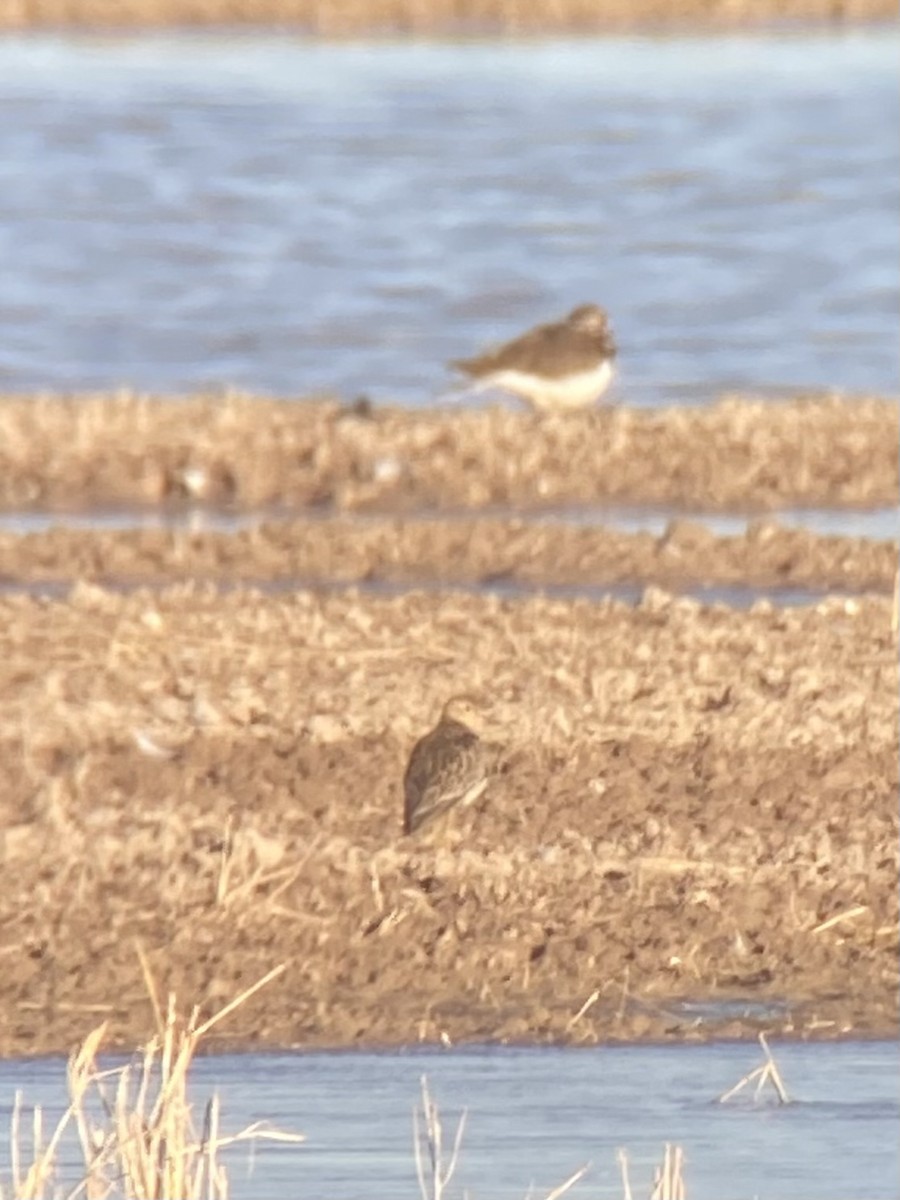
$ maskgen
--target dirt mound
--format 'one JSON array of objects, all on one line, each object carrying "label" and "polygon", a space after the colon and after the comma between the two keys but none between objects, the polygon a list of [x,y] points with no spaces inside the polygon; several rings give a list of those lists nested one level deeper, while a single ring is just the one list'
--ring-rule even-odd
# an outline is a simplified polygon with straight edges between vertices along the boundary
[{"label": "dirt mound", "polygon": [[[119,595],[82,584],[58,602],[17,595],[0,598],[0,854],[5,885],[1,892],[0,1052],[11,1054],[65,1049],[103,1016],[126,1044],[145,1036],[154,1023],[135,946],[144,950],[160,987],[213,1008],[280,960],[290,964],[283,982],[261,993],[230,1023],[236,1045],[357,1044],[429,1039],[698,1037],[766,1028],[807,1036],[895,1032],[897,983],[897,663],[888,599],[829,600],[814,608],[737,612],[651,592],[639,606],[414,593],[387,600],[358,594],[281,596],[189,586]],[[399,782],[406,754],[448,694],[464,688],[489,696],[504,736],[486,797],[421,838],[401,838]]]},{"label": "dirt mound", "polygon": [[[65,1050],[103,1017],[124,1045],[147,1037],[155,1023],[140,959],[144,955],[160,989],[213,1010],[282,960],[287,973],[234,1015],[231,1044],[328,1045],[464,1039],[581,1040],[742,1035],[761,1027],[803,1037],[895,1033],[897,1021],[897,642],[889,593],[898,561],[892,543],[814,535],[759,521],[735,537],[718,537],[697,522],[676,521],[659,537],[534,515],[545,507],[622,500],[749,510],[787,504],[883,505],[897,502],[897,405],[877,400],[806,399],[776,405],[734,400],[706,409],[650,413],[609,410],[550,420],[502,410],[419,413],[235,398],[165,402],[128,395],[0,400],[0,493],[6,507],[156,506],[156,520],[198,503],[224,509],[222,530],[66,528],[0,536],[0,957],[0,1054]],[[491,704],[496,766],[484,798],[418,837],[402,838],[400,780],[410,747],[453,692],[474,691]],[[868,591],[791,609],[760,601],[744,612],[660,591],[710,581]],[[596,589],[622,580],[650,586],[636,605],[596,598]],[[594,589],[595,600],[527,595],[528,587]],[[293,517],[256,525],[251,514],[265,504],[293,507]]]}]

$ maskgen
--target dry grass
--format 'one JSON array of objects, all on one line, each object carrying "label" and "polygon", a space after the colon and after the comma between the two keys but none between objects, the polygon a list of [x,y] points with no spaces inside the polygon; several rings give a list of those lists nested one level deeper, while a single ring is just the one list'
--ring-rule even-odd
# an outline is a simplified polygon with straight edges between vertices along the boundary
[{"label": "dry grass", "polygon": [[[655,1168],[652,1189],[648,1200],[686,1200],[687,1193],[683,1174],[685,1157],[682,1148],[676,1145],[665,1144],[662,1162]],[[623,1200],[635,1200],[630,1177],[630,1161],[626,1150],[619,1150],[618,1159],[622,1176]]]},{"label": "dry grass", "polygon": [[[28,1113],[21,1094],[17,1094],[10,1127],[10,1185],[0,1184],[0,1200],[168,1200],[228,1200],[230,1183],[219,1152],[234,1144],[264,1140],[299,1143],[304,1137],[252,1125],[230,1136],[220,1130],[220,1105],[217,1095],[207,1101],[199,1131],[187,1093],[188,1075],[200,1039],[240,1004],[279,975],[283,968],[276,968],[206,1022],[198,1023],[196,1009],[186,1021],[179,1020],[171,999],[159,1033],[128,1066],[102,1071],[97,1062],[106,1027],[96,1028],[68,1060],[69,1106],[52,1130],[46,1132],[39,1107]],[[423,1075],[421,1083],[421,1109],[414,1109],[414,1159],[422,1200],[442,1200],[459,1163],[467,1113],[460,1115],[450,1149],[445,1147],[442,1115]],[[650,1200],[685,1200],[682,1149],[666,1145],[662,1163],[656,1168]],[[64,1184],[59,1162],[65,1140],[74,1130],[81,1155],[81,1179]],[[591,1164],[584,1164],[541,1199],[557,1200],[589,1174]],[[619,1151],[624,1200],[633,1200],[627,1152]]]},{"label": "dry grass", "polygon": [[804,396],[777,404],[749,396],[731,396],[711,406],[653,411],[607,408],[569,416],[544,418],[499,408],[415,411],[379,407],[366,419],[327,401],[278,400],[239,394],[171,399],[125,392],[76,396],[0,396],[0,506],[9,508],[205,502],[253,508],[275,505],[391,510],[508,505],[523,509],[612,501],[710,509],[768,509],[790,505],[874,506],[895,504],[898,485],[898,413],[895,401],[873,397]]},{"label": "dry grass", "polygon": [[77,579],[135,586],[186,579],[214,581],[228,588],[241,579],[261,585],[386,585],[394,589],[420,586],[504,588],[524,596],[546,585],[595,595],[603,588],[624,583],[682,588],[696,584],[891,592],[898,567],[896,542],[849,536],[825,536],[766,520],[732,536],[717,536],[700,522],[672,521],[659,536],[649,531],[631,532],[544,517],[536,520],[496,516],[449,515],[445,517],[329,516],[314,520],[265,521],[248,516],[246,529],[219,531],[193,527],[194,514],[187,514],[182,528],[78,529],[60,525],[24,534],[0,531],[0,561],[7,581],[64,583]]},{"label": "dry grass", "polygon": [[[735,613],[655,597],[636,608],[534,601],[509,605],[473,597],[217,596],[200,588],[117,596],[82,587],[64,604],[11,596],[0,600],[0,843],[5,875],[0,916],[14,968],[0,975],[0,1004],[19,1014],[5,1052],[66,1047],[85,1034],[74,1005],[109,1005],[110,1035],[122,1045],[140,1044],[153,1029],[143,983],[129,946],[139,935],[167,991],[227,1001],[240,971],[262,974],[271,961],[291,960],[305,985],[288,1003],[272,988],[241,1011],[235,1031],[276,1045],[301,1040],[321,1045],[494,1037],[592,1042],[611,1036],[651,1036],[687,1024],[646,1010],[670,995],[713,997],[750,988],[792,997],[853,996],[785,1013],[779,1035],[836,1019],[835,1030],[896,1011],[896,663],[888,597],[800,610]],[[493,696],[507,739],[506,758],[480,810],[451,817],[433,847],[400,839],[402,768],[412,742],[447,694],[477,688]],[[846,835],[846,812],[865,814]]]},{"label": "dry grass", "polygon": [[767,1084],[774,1093],[779,1104],[789,1104],[790,1100],[779,1070],[764,1033],[760,1033],[758,1039],[764,1053],[764,1062],[746,1075],[718,1098],[720,1103],[727,1103],[755,1081],[754,1100],[759,1100]]},{"label": "dry grass", "polygon": [[[253,995],[284,972],[278,966],[209,1019],[200,1023],[196,1007],[185,1021],[178,1016],[171,996],[164,1016],[159,1009],[154,981],[142,956],[147,985],[160,1022],[159,1033],[124,1067],[103,1070],[97,1065],[106,1030],[104,1024],[92,1031],[69,1059],[67,1075],[69,1106],[53,1128],[47,1132],[40,1107],[28,1111],[22,1096],[17,1093],[10,1125],[10,1184],[0,1183],[0,1200],[175,1200],[228,1200],[229,1178],[220,1157],[222,1149],[244,1142],[272,1141],[300,1143],[303,1135],[272,1130],[257,1123],[231,1135],[221,1133],[221,1107],[216,1094],[206,1102],[199,1130],[187,1092],[190,1069],[201,1038]],[[423,1075],[421,1082],[421,1109],[414,1109],[414,1160],[422,1200],[442,1200],[460,1161],[466,1114],[461,1114],[449,1149],[445,1147],[442,1115]],[[650,1200],[685,1200],[682,1149],[666,1145],[663,1163],[656,1169]],[[583,1165],[541,1199],[558,1200],[590,1172],[590,1164]],[[74,1131],[81,1157],[81,1167],[59,1166],[63,1151]],[[619,1151],[625,1200],[633,1199],[626,1151]],[[81,1178],[64,1182],[61,1176],[74,1173]]]},{"label": "dry grass", "polygon": [[[416,1171],[422,1200],[442,1200],[459,1164],[467,1113],[463,1111],[458,1120],[451,1149],[445,1149],[443,1123],[438,1105],[430,1093],[426,1077],[421,1078],[421,1110],[414,1108],[413,1121]],[[681,1147],[666,1144],[663,1159],[655,1169],[649,1200],[687,1200],[684,1178],[684,1153]],[[587,1163],[576,1170],[565,1180],[545,1194],[540,1200],[557,1200],[589,1174],[592,1164]],[[623,1200],[635,1200],[630,1177],[629,1155],[620,1149],[617,1156],[622,1176]],[[530,1190],[528,1200],[538,1200]]]},{"label": "dry grass", "polygon": [[753,25],[778,19],[837,21],[852,19],[890,19],[895,11],[889,0],[744,0],[724,5],[706,0],[469,0],[7,0],[0,8],[0,27],[96,24],[131,27],[140,25],[293,22],[324,36],[401,32],[421,34],[481,30],[511,33],[578,33],[619,30],[647,24],[680,26],[701,24],[722,27]]},{"label": "dry grass", "polygon": [[[298,1143],[303,1135],[270,1130],[258,1122],[232,1135],[222,1133],[220,1101],[216,1094],[206,1102],[199,1127],[188,1094],[189,1072],[199,1044],[206,1034],[254,994],[283,973],[284,966],[277,967],[206,1021],[200,1022],[196,1007],[186,1020],[179,1017],[171,996],[164,1016],[160,1011],[151,978],[147,977],[159,1021],[159,1032],[127,1066],[103,1070],[97,1063],[106,1032],[106,1024],[97,1027],[70,1057],[67,1074],[69,1105],[54,1127],[47,1132],[40,1107],[28,1111],[21,1093],[17,1093],[10,1129],[11,1180],[7,1188],[0,1182],[0,1200],[69,1200],[82,1195],[88,1200],[226,1200],[229,1194],[228,1177],[220,1156],[223,1149],[239,1143],[265,1140]],[[70,1140],[74,1130],[81,1157],[81,1168],[64,1168],[81,1174],[80,1180],[64,1182],[59,1161],[65,1140]]]}]

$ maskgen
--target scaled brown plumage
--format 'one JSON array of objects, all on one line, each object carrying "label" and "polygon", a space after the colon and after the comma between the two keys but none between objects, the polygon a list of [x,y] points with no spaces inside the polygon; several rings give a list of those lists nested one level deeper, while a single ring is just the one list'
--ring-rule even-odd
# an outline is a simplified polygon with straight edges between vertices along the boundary
[{"label": "scaled brown plumage", "polygon": [[541,325],[502,345],[492,348],[473,358],[453,361],[450,365],[468,375],[476,388],[497,388],[517,394],[539,412],[570,411],[588,407],[602,395],[611,381],[617,349],[605,310],[594,304],[584,304],[577,307],[563,320]]},{"label": "scaled brown plumage", "polygon": [[613,359],[616,354],[616,346],[610,329],[606,312],[595,304],[585,304],[577,307],[563,320],[538,326],[510,341],[470,359],[457,360],[450,364],[476,379],[502,370],[516,370],[547,378],[562,378],[574,372],[586,371],[602,359]]},{"label": "scaled brown plumage", "polygon": [[467,696],[455,696],[445,704],[438,724],[413,746],[404,778],[404,834],[414,833],[456,805],[470,803],[484,793],[488,776],[488,753],[478,731],[483,728],[483,715],[476,701]]}]

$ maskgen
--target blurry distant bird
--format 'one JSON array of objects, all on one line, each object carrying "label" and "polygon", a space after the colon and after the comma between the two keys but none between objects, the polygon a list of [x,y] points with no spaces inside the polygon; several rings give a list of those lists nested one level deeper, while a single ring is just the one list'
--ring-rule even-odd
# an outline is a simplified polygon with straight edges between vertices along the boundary
[{"label": "blurry distant bird", "polygon": [[444,706],[438,724],[414,745],[404,777],[404,834],[410,834],[456,805],[471,803],[482,795],[487,785],[489,762],[488,748],[479,736],[485,728],[484,712],[478,702],[469,696],[459,695],[448,700]]},{"label": "blurry distant bird", "polygon": [[469,376],[478,389],[497,388],[509,391],[526,400],[534,409],[544,412],[561,412],[585,408],[593,404],[607,388],[612,377],[616,348],[605,310],[593,304],[577,306],[563,321],[537,326],[515,339],[473,358],[454,361],[450,365]]}]

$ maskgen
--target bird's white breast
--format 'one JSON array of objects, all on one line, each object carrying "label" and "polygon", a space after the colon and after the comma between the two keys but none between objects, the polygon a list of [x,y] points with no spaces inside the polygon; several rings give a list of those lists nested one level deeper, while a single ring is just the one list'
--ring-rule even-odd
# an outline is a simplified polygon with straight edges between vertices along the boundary
[{"label": "bird's white breast", "polygon": [[582,409],[594,403],[608,387],[612,376],[612,362],[605,359],[594,368],[558,378],[548,378],[521,371],[508,369],[492,373],[479,381],[479,388],[494,387],[509,391],[523,398],[540,411],[564,411]]}]

